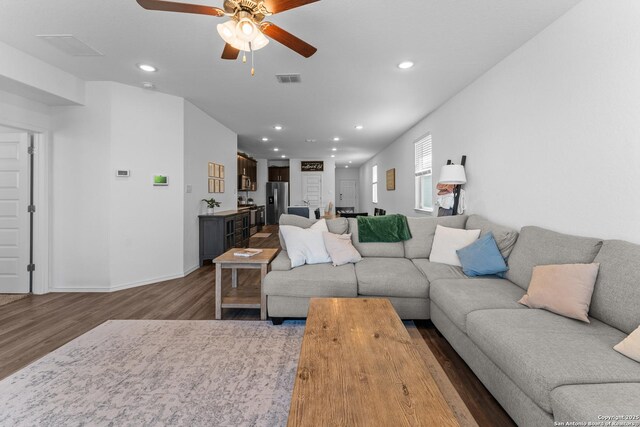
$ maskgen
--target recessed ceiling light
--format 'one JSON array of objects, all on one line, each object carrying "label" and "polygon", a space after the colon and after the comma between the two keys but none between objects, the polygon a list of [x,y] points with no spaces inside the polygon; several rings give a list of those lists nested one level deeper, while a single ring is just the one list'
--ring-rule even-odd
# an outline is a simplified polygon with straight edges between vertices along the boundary
[{"label": "recessed ceiling light", "polygon": [[413,67],[414,65],[415,64],[411,61],[404,61],[398,64],[398,68],[403,69],[409,69]]},{"label": "recessed ceiling light", "polygon": [[357,130],[361,130],[365,127],[362,125],[356,125],[355,128]]},{"label": "recessed ceiling light", "polygon": [[345,168],[349,168],[349,166],[347,165],[345,165]]},{"label": "recessed ceiling light", "polygon": [[286,158],[286,155],[281,155],[281,158]]},{"label": "recessed ceiling light", "polygon": [[266,137],[262,137],[261,140],[264,142],[266,142],[270,140]]},{"label": "recessed ceiling light", "polygon": [[334,136],[333,141],[337,142],[340,141],[340,138],[338,137],[335,137]]},{"label": "recessed ceiling light", "polygon": [[337,151],[337,148],[332,148],[332,151]]},{"label": "recessed ceiling light", "polygon": [[279,131],[283,129],[283,126],[281,125],[276,125],[275,124],[274,129]]},{"label": "recessed ceiling light", "polygon": [[277,152],[278,150],[279,152],[279,148],[274,148],[273,151]]},{"label": "recessed ceiling light", "polygon": [[137,67],[141,70],[147,72],[156,72],[157,70],[157,68],[151,65],[147,64],[138,64]]},{"label": "recessed ceiling light", "polygon": [[332,154],[330,157],[333,158],[337,157],[336,156]]},{"label": "recessed ceiling light", "polygon": [[349,161],[349,164],[353,163],[351,162],[353,161]]}]

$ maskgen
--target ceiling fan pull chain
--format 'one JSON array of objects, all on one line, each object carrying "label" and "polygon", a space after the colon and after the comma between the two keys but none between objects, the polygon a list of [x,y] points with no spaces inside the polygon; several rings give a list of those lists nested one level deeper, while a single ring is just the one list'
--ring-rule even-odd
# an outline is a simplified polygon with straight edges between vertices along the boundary
[{"label": "ceiling fan pull chain", "polygon": [[254,51],[252,47],[252,43],[250,42],[249,41],[249,46],[251,53],[251,64],[252,66],[251,71],[251,75],[252,77],[255,76],[254,59]]}]

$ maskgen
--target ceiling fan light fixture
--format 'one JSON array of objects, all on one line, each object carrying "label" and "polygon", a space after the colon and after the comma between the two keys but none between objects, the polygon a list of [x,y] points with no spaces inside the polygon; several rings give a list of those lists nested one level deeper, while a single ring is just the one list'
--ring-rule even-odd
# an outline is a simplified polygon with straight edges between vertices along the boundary
[{"label": "ceiling fan light fixture", "polygon": [[251,48],[255,51],[256,50],[262,49],[264,47],[269,43],[269,39],[260,32],[258,34],[251,44]]},{"label": "ceiling fan light fixture", "polygon": [[233,20],[230,20],[226,22],[217,25],[217,29],[218,33],[223,40],[227,43],[233,46],[237,49],[240,44],[235,35],[235,24]]},{"label": "ceiling fan light fixture", "polygon": [[253,42],[260,32],[254,23],[247,17],[240,19],[236,25],[235,32],[237,38],[243,41],[248,42]]}]

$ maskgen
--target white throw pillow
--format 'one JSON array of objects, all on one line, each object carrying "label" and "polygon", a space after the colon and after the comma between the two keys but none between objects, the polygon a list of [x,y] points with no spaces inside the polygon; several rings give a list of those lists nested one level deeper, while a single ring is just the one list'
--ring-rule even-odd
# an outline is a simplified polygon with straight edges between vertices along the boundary
[{"label": "white throw pillow", "polygon": [[639,327],[634,331],[622,341],[614,347],[614,351],[615,350],[624,355],[640,363],[640,327]]},{"label": "white throw pillow", "polygon": [[330,263],[331,259],[325,247],[323,236],[323,232],[328,232],[326,221],[323,219],[314,224],[308,229],[292,226],[280,225],[280,230],[284,238],[292,268],[307,264],[311,264]]},{"label": "white throw pillow", "polygon": [[461,249],[469,245],[478,239],[481,230],[468,230],[444,227],[440,225],[437,225],[431,251],[429,260],[432,262],[442,263],[457,266],[462,266],[456,251]]},{"label": "white throw pillow", "polygon": [[323,232],[324,243],[334,266],[338,266],[350,263],[356,263],[361,261],[362,257],[353,245],[351,239],[351,234],[344,234],[340,235],[327,232]]}]

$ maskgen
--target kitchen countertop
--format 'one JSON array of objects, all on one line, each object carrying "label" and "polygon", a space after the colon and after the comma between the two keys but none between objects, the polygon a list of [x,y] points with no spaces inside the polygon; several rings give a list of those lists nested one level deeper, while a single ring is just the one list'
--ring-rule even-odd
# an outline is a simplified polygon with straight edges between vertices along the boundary
[{"label": "kitchen countertop", "polygon": [[[221,211],[217,211],[213,214],[202,214],[198,216],[200,217],[227,217],[249,212],[251,209],[248,207],[241,207],[237,209],[236,209]],[[258,205],[257,208],[264,207],[264,205]]]}]

